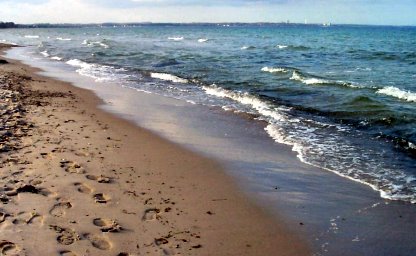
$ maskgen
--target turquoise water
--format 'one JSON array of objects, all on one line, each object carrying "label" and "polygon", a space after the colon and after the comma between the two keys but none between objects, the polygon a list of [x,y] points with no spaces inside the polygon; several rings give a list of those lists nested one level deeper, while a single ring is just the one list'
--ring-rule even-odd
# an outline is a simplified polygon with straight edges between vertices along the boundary
[{"label": "turquoise water", "polygon": [[369,185],[380,192],[381,196],[389,199],[416,202],[416,51],[416,28],[408,27],[335,26],[330,27],[294,25],[145,25],[133,27],[95,27],[5,30],[0,31],[0,40],[28,46],[39,57],[65,63],[82,75],[92,77],[99,82],[112,81],[122,86],[176,98],[197,104],[222,107],[225,111],[244,112],[256,119],[264,120],[270,139],[292,146],[302,161]]}]

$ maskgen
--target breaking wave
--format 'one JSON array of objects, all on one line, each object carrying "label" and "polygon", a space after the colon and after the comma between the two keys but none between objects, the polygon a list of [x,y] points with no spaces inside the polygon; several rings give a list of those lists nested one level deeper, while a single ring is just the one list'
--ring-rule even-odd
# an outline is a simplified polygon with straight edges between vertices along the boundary
[{"label": "breaking wave", "polygon": [[403,100],[410,102],[416,102],[416,93],[414,92],[402,90],[396,87],[390,86],[389,87],[385,87],[381,89],[379,89],[376,93],[390,96]]},{"label": "breaking wave", "polygon": [[174,83],[188,83],[188,80],[171,74],[163,73],[152,73],[149,75],[153,78],[159,79],[161,80],[170,81]]},{"label": "breaking wave", "polygon": [[264,67],[260,70],[264,72],[275,73],[287,73],[288,71],[287,69],[278,67],[277,68],[269,67]]}]

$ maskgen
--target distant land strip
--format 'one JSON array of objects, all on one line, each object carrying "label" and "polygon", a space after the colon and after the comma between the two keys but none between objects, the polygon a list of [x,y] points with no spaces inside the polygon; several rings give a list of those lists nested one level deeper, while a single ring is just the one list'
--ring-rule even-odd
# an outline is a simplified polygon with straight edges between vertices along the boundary
[{"label": "distant land strip", "polygon": [[[309,24],[302,23],[280,22],[245,22],[208,22],[174,23],[164,23],[142,22],[120,23],[115,22],[97,23],[47,23],[25,24],[17,24],[13,22],[0,22],[0,29],[17,28],[66,28],[89,27],[126,27],[149,26],[191,26],[195,25],[202,26],[210,26],[214,25],[230,27],[257,26],[328,26],[328,24],[314,23],[307,23]],[[345,24],[330,24],[330,26],[340,26],[361,27],[365,26],[378,27],[414,27],[412,26],[399,26],[385,25]]]}]

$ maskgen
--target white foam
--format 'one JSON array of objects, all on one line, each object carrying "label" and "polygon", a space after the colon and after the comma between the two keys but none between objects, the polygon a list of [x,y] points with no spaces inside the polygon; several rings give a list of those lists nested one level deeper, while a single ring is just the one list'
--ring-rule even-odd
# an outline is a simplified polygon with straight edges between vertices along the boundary
[{"label": "white foam", "polygon": [[299,72],[295,71],[294,71],[291,78],[289,79],[299,81],[305,84],[310,85],[318,85],[331,84],[335,84],[345,86],[352,88],[364,88],[364,86],[351,82],[330,80],[312,77],[306,77],[302,76]]},{"label": "white foam", "polygon": [[238,102],[244,105],[248,105],[264,116],[273,118],[275,120],[281,120],[285,118],[277,111],[277,109],[270,106],[265,102],[258,98],[246,92],[245,93],[237,92],[232,91],[221,88],[214,84],[210,86],[203,86],[203,88],[207,94],[222,98],[228,98]]},{"label": "white foam", "polygon": [[66,62],[66,63],[70,65],[75,67],[88,68],[93,66],[93,64],[89,64],[78,59],[72,59]]},{"label": "white foam", "polygon": [[410,176],[406,178],[406,183],[408,184],[414,181],[416,181],[416,177],[412,176]]},{"label": "white foam", "polygon": [[106,44],[101,42],[97,42],[97,44],[104,48],[108,49],[109,47],[110,46]]},{"label": "white foam", "polygon": [[302,76],[296,71],[294,71],[291,78],[289,79],[294,80],[296,80],[308,85],[314,85],[325,84],[332,83],[331,81],[317,78],[307,78]]},{"label": "white foam", "polygon": [[179,41],[184,40],[184,37],[168,37],[168,40]]},{"label": "white foam", "polygon": [[47,51],[46,50],[39,53],[41,54],[45,57],[49,57],[49,55]]},{"label": "white foam", "polygon": [[260,70],[264,72],[275,73],[284,73],[289,72],[286,69],[282,68],[274,68],[264,67]]},{"label": "white foam", "polygon": [[34,39],[39,38],[39,36],[37,35],[26,35],[23,37],[28,38]]},{"label": "white foam", "polygon": [[8,44],[17,46],[17,44],[15,43],[10,42],[4,39],[1,39],[0,42],[5,43],[3,44]]},{"label": "white foam", "polygon": [[287,45],[276,45],[276,47],[280,49],[284,49],[288,47]]},{"label": "white foam", "polygon": [[257,47],[251,46],[244,46],[239,49],[243,50],[254,49]]},{"label": "white foam", "polygon": [[208,41],[209,40],[205,38],[202,38],[198,39],[199,44],[200,43],[203,43]]},{"label": "white foam", "polygon": [[183,78],[178,77],[171,74],[163,73],[151,73],[151,77],[154,78],[160,79],[161,80],[170,81],[176,83],[188,83],[188,80]]},{"label": "white foam", "polygon": [[58,37],[55,39],[62,41],[70,41],[73,39],[69,38],[66,38]]},{"label": "white foam", "polygon": [[[340,176],[368,186],[374,190],[379,192],[381,197],[385,199],[394,200],[400,200],[409,201],[412,203],[416,203],[416,201],[412,195],[409,195],[398,193],[401,185],[395,185],[391,182],[383,185],[384,186],[375,185],[371,183],[364,180],[358,178],[354,175],[352,176],[348,173],[339,172],[321,165],[318,165],[305,159],[305,154],[308,150],[308,146],[303,146],[296,136],[292,138],[286,134],[278,125],[270,124],[265,128],[266,131],[276,142],[292,146],[292,150],[298,153],[297,156],[302,162],[309,164],[313,166],[321,168],[334,173]],[[313,147],[319,146],[318,144]]]},{"label": "white foam", "polygon": [[416,93],[414,92],[402,90],[396,87],[390,86],[389,87],[385,87],[381,89],[379,89],[376,93],[390,96],[403,100],[410,102],[416,102]]},{"label": "white foam", "polygon": [[54,56],[50,58],[53,60],[61,61],[63,59],[57,56]]},{"label": "white foam", "polygon": [[118,78],[113,75],[112,68],[108,66],[95,64],[90,64],[82,61],[78,59],[72,59],[66,62],[66,63],[74,67],[75,67],[79,68],[75,71],[82,75],[90,77],[95,79],[96,83],[97,82],[111,81]]},{"label": "white foam", "polygon": [[90,47],[96,46],[100,46],[106,49],[108,49],[110,46],[100,41],[95,41],[83,40],[82,45],[86,45]]}]

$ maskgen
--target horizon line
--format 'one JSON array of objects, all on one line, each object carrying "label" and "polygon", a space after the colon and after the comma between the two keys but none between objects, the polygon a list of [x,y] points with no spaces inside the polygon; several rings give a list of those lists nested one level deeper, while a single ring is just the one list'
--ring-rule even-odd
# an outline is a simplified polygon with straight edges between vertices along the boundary
[{"label": "horizon line", "polygon": [[102,22],[80,23],[71,23],[67,22],[63,23],[51,23],[47,22],[35,23],[24,23],[4,22],[0,22],[1,23],[13,23],[17,26],[37,26],[41,25],[58,26],[70,25],[77,26],[87,26],[92,25],[96,26],[115,25],[199,25],[247,25],[245,24],[258,25],[264,24],[267,25],[304,25],[302,26],[314,25],[345,26],[371,26],[406,27],[416,27],[416,25],[378,24],[366,24],[344,23],[337,23],[327,22],[315,23],[317,22],[310,23],[279,21],[281,22],[237,22],[239,21],[233,22],[149,22],[110,22]]}]

